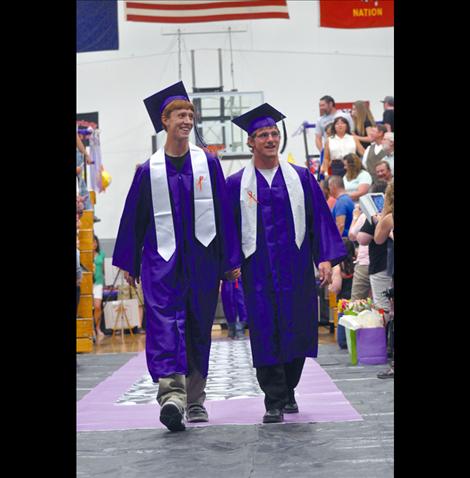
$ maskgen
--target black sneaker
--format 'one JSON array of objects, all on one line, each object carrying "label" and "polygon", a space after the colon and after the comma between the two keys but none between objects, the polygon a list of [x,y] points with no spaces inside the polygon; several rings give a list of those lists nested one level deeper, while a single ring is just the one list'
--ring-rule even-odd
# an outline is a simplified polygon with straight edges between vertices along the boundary
[{"label": "black sneaker", "polygon": [[283,411],[283,412],[288,414],[293,413],[298,413],[299,411],[298,406],[295,400],[291,401],[293,402],[289,402],[284,406]]},{"label": "black sneaker", "polygon": [[94,223],[99,222],[102,220],[97,217],[95,215],[93,219]]},{"label": "black sneaker", "polygon": [[280,423],[284,421],[283,411],[279,409],[271,409],[266,411],[265,415],[263,417],[263,423]]},{"label": "black sneaker", "polygon": [[180,408],[176,403],[168,401],[162,407],[160,413],[160,421],[171,431],[184,431],[186,427],[185,428],[183,413]]}]

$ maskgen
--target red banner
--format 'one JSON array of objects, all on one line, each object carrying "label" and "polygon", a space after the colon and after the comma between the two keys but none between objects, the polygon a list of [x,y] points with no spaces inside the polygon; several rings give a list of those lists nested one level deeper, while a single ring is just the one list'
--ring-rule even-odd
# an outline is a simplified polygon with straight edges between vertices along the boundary
[{"label": "red banner", "polygon": [[394,0],[320,0],[320,27],[339,28],[369,28],[394,27]]}]

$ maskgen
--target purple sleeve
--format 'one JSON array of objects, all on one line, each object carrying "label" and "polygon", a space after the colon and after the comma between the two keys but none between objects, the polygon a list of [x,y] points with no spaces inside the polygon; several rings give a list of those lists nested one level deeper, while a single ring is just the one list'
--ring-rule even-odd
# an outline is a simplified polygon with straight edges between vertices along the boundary
[{"label": "purple sleeve", "polygon": [[316,266],[325,261],[330,261],[333,266],[340,263],[347,255],[345,247],[322,191],[316,180],[307,168],[305,172],[306,178],[305,192],[306,191],[307,210],[310,211],[311,223],[308,229],[311,235],[311,242],[313,246],[313,259]]},{"label": "purple sleeve", "polygon": [[144,239],[151,215],[151,199],[149,166],[147,161],[137,170],[128,194],[126,200],[120,223],[113,254],[113,265],[128,272],[134,277],[140,277],[140,268],[142,256],[142,251]]}]

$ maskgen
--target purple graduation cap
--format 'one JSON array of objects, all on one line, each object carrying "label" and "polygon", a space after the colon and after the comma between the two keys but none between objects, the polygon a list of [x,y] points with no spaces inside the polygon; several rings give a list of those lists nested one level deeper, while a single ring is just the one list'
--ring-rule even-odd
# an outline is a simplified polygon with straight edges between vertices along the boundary
[{"label": "purple graduation cap", "polygon": [[185,100],[190,101],[182,80],[160,91],[145,99],[144,102],[152,122],[157,133],[164,129],[161,120],[161,115],[165,107],[171,102],[175,100]]},{"label": "purple graduation cap", "polygon": [[260,128],[272,126],[275,126],[277,122],[287,117],[267,103],[265,103],[255,108],[232,120],[232,122],[247,132],[251,136],[253,132]]}]

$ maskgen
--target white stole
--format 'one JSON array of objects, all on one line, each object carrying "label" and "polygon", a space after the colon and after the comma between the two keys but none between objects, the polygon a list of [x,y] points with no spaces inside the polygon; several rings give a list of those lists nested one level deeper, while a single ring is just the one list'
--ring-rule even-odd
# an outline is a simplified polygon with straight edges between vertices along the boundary
[{"label": "white stole", "polygon": [[[157,241],[157,252],[166,262],[170,259],[176,248],[176,243],[166,167],[164,150],[162,146],[150,159],[150,172],[152,200]],[[193,173],[194,187],[195,236],[206,248],[216,235],[215,215],[208,161],[204,152],[201,148],[189,143],[191,164]]]},{"label": "white stole", "polygon": [[[246,259],[256,251],[257,227],[257,179],[253,159],[244,169],[241,180],[240,195],[242,241],[242,249]],[[299,175],[294,169],[286,160],[279,158],[279,162],[285,182],[288,194],[294,221],[295,237],[296,246],[300,249],[305,236],[306,226],[304,195],[303,189]]]}]

